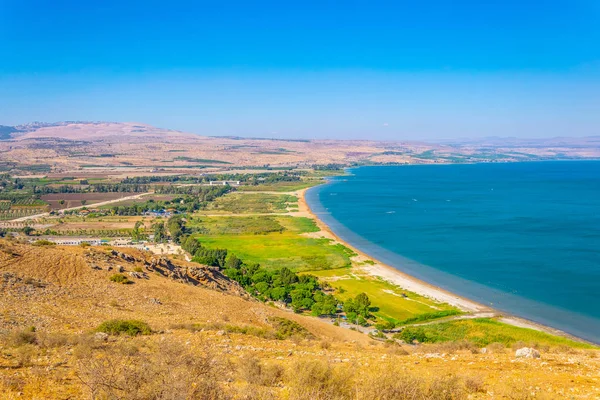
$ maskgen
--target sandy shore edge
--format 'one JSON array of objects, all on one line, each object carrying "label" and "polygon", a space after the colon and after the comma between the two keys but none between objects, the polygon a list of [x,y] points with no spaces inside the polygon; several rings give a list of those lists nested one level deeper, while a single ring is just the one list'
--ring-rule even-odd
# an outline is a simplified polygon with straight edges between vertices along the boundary
[{"label": "sandy shore edge", "polygon": [[336,235],[327,224],[322,221],[310,208],[305,197],[308,190],[316,188],[315,187],[300,190],[296,192],[299,200],[298,214],[314,219],[320,231],[315,234],[346,246],[359,255],[352,260],[359,262],[370,260],[375,263],[373,265],[365,264],[357,267],[372,276],[381,278],[404,289],[435,300],[440,302],[449,304],[474,317],[498,317],[499,321],[518,327],[533,329],[555,335],[566,337],[575,341],[592,343],[559,330],[519,317],[508,315],[492,308],[455,294],[409,275],[368,255]]}]

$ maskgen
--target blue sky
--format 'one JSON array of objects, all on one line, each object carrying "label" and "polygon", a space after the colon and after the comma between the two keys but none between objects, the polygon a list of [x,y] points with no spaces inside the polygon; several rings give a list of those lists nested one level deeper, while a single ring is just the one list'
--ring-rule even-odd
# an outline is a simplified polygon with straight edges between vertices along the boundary
[{"label": "blue sky", "polygon": [[548,1],[427,1],[416,2],[348,1],[343,2],[239,1],[57,1],[0,0],[0,124],[16,124],[30,121],[87,120],[135,121],[208,135],[338,138],[422,139],[495,136],[549,137],[600,135],[600,3],[594,0]]}]

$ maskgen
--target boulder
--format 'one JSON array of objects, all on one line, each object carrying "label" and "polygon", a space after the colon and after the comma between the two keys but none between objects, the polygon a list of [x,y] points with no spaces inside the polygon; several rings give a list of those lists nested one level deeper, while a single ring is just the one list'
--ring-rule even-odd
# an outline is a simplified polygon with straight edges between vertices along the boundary
[{"label": "boulder", "polygon": [[518,349],[515,354],[515,357],[520,358],[540,358],[540,352],[532,348],[523,347],[523,348]]}]

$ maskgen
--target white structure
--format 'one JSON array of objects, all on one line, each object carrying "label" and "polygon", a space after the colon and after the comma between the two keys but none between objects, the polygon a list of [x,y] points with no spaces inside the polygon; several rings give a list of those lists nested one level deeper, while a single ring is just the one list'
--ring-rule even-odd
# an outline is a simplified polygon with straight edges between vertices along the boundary
[{"label": "white structure", "polygon": [[238,186],[240,185],[240,181],[210,181],[210,186],[223,186],[227,185],[232,186]]},{"label": "white structure", "polygon": [[86,243],[90,245],[97,246],[101,245],[102,243],[101,239],[97,238],[76,238],[71,237],[67,238],[49,238],[45,239],[58,245],[69,245],[73,246],[80,245],[83,243]]}]

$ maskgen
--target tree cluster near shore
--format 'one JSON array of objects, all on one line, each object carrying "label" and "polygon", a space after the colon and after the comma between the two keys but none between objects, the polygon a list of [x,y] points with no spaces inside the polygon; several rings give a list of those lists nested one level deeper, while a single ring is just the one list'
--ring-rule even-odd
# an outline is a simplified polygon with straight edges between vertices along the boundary
[{"label": "tree cluster near shore", "polygon": [[[192,261],[221,268],[227,276],[241,284],[250,294],[262,301],[279,301],[287,304],[296,312],[308,311],[315,315],[332,315],[336,314],[339,301],[333,296],[324,292],[322,285],[317,278],[311,275],[299,275],[285,267],[278,270],[269,270],[262,268],[257,263],[247,264],[233,254],[224,249],[209,249],[202,246],[194,236],[188,236],[180,242],[183,249],[193,255]],[[180,232],[182,227],[174,221],[169,221],[169,227],[173,228],[175,232]]]}]

